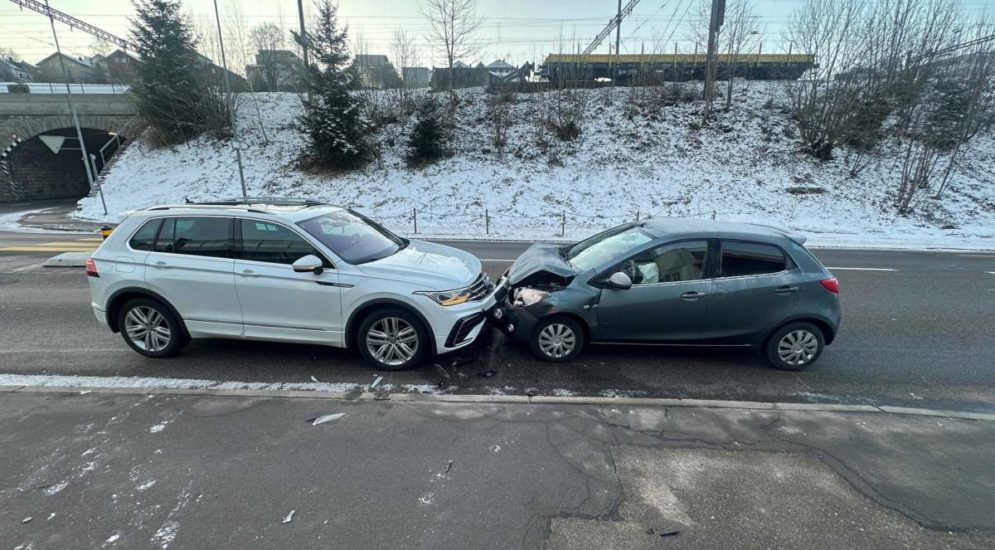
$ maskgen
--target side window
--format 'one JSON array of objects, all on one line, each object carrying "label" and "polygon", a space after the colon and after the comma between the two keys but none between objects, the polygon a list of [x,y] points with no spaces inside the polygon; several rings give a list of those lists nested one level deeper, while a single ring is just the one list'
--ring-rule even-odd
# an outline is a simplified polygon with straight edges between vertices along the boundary
[{"label": "side window", "polygon": [[226,218],[196,217],[167,219],[164,223],[155,244],[156,251],[197,256],[228,258],[232,256],[232,248],[233,240],[231,228],[231,219]]},{"label": "side window", "polygon": [[321,257],[320,253],[306,241],[294,232],[281,225],[258,220],[240,219],[242,240],[241,253],[242,259],[255,261],[285,264],[289,265],[304,256],[311,254]]},{"label": "side window", "polygon": [[173,253],[173,244],[175,224],[175,218],[168,218],[163,221],[162,229],[160,230],[153,249],[158,252],[164,252]]},{"label": "side window", "polygon": [[623,268],[636,285],[699,280],[703,278],[707,249],[707,241],[688,241],[659,247],[645,251],[623,264]]},{"label": "side window", "polygon": [[146,222],[133,236],[129,242],[130,247],[137,251],[148,251],[152,250],[157,231],[161,223],[162,219],[154,219]]},{"label": "side window", "polygon": [[787,266],[787,260],[780,249],[771,245],[756,243],[721,241],[721,264],[720,277],[731,277],[775,273],[785,270]]}]

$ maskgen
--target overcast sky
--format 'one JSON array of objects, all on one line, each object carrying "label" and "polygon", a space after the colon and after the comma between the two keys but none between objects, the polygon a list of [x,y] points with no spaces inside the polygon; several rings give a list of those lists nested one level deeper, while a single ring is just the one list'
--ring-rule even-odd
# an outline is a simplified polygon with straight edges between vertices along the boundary
[{"label": "overcast sky", "polygon": [[[616,0],[478,0],[478,13],[485,20],[478,34],[485,47],[479,60],[489,62],[496,58],[509,58],[516,66],[526,61],[540,61],[548,52],[569,51],[575,42],[586,46],[611,18],[617,6]],[[433,49],[426,19],[421,14],[421,0],[339,0],[340,19],[348,25],[351,40],[364,42],[367,52],[389,54],[389,42],[395,29],[402,28],[416,37],[421,65],[443,64]],[[655,44],[666,43],[666,51],[672,51],[676,41],[682,50],[693,48],[691,24],[699,4],[708,0],[641,0],[622,25],[622,53],[639,53],[642,47],[651,52]],[[0,0],[0,47],[7,47],[28,61],[36,61],[55,51],[47,18],[30,10],[20,8],[9,0]],[[50,6],[126,39],[133,6],[129,0],[50,0]],[[297,26],[297,0],[217,0],[224,18],[233,12],[233,3],[240,6],[248,27],[270,20],[289,29]],[[785,25],[792,12],[803,0],[752,0],[753,11],[762,27],[763,52],[776,52],[787,48],[782,39]],[[64,51],[78,55],[89,55],[94,39],[85,33],[57,22],[57,30]],[[200,28],[214,24],[212,0],[181,0]],[[973,17],[984,11],[995,12],[995,0],[962,0],[963,6]],[[313,10],[313,0],[304,0],[306,14]],[[607,39],[598,50],[608,52]]]}]

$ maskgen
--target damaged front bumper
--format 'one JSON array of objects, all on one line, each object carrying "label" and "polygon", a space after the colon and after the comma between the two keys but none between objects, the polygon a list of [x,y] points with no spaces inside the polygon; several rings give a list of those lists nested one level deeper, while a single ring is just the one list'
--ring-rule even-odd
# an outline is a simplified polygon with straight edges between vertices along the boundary
[{"label": "damaged front bumper", "polygon": [[508,336],[514,339],[527,342],[540,318],[529,311],[526,307],[512,305],[510,298],[510,293],[506,279],[502,278],[499,290],[495,296],[496,300],[495,306],[490,311],[488,317],[489,322]]}]

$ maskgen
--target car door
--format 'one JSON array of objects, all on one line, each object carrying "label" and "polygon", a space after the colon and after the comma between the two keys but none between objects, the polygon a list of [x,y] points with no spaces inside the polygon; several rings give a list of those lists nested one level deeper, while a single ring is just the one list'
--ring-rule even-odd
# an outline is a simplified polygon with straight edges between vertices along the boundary
[{"label": "car door", "polygon": [[[339,275],[329,261],[299,233],[287,226],[272,221],[242,218],[237,221],[236,230],[239,238],[238,257],[235,262],[236,289],[241,303],[246,337],[294,342],[308,342],[341,345],[343,341],[344,325],[341,313],[341,288]],[[297,273],[292,268],[293,262],[307,255],[314,255],[323,259],[325,265],[321,273]]]},{"label": "car door", "polygon": [[604,274],[605,278],[618,270],[627,271],[634,284],[628,289],[603,288],[597,309],[600,340],[612,341],[679,343],[697,340],[706,313],[710,282],[706,277],[706,261],[708,244],[706,240],[690,240],[663,245],[644,251]]},{"label": "car door", "polygon": [[172,304],[184,321],[187,328],[193,335],[216,336],[242,336],[242,310],[235,290],[232,219],[227,217],[191,216],[165,218],[160,228],[152,250],[145,259],[147,286]]},{"label": "car door", "polygon": [[708,313],[702,328],[701,339],[714,343],[741,344],[749,343],[757,335],[779,323],[794,310],[798,302],[797,270],[786,253],[780,247],[767,243],[724,239],[719,241],[718,263],[711,294],[708,298]]}]

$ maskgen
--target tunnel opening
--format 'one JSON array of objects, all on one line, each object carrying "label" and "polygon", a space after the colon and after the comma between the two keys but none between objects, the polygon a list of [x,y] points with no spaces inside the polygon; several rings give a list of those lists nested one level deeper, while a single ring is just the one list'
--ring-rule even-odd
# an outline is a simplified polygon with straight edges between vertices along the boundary
[{"label": "tunnel opening", "polygon": [[[78,199],[89,194],[90,188],[75,128],[61,128],[46,131],[22,142],[7,155],[6,168],[11,194],[17,200],[29,200],[71,198]],[[126,141],[124,137],[104,130],[83,128],[82,135],[87,153],[91,155],[95,178],[102,172],[105,166]]]}]

